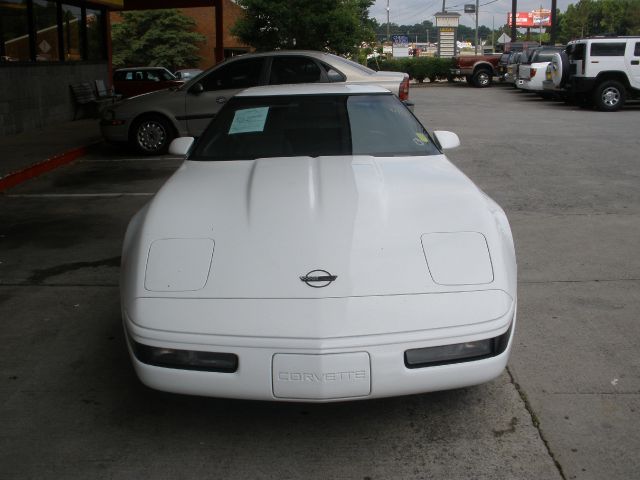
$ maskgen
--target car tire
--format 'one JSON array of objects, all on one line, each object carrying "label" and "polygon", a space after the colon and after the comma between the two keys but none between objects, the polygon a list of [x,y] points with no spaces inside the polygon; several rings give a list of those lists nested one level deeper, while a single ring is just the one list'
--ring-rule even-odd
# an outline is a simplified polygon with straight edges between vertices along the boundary
[{"label": "car tire", "polygon": [[569,58],[565,51],[554,53],[551,62],[551,79],[556,88],[561,88],[565,86],[570,76],[570,71]]},{"label": "car tire", "polygon": [[478,70],[473,74],[472,81],[473,85],[478,88],[485,88],[490,86],[492,81],[492,72],[484,68]]},{"label": "car tire", "polygon": [[175,136],[175,133],[171,124],[165,117],[158,115],[144,115],[135,121],[132,126],[130,133],[130,142],[134,149],[140,153],[146,155],[158,155],[166,153],[169,145]]},{"label": "car tire", "polygon": [[614,80],[609,80],[603,82],[596,86],[593,95],[593,102],[597,109],[601,111],[616,111],[622,108],[626,100],[626,90],[623,84]]}]

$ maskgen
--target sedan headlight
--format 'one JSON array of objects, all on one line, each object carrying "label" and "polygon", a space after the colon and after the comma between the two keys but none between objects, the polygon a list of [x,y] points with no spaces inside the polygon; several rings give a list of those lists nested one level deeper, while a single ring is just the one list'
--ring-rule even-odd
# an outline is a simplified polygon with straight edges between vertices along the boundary
[{"label": "sedan headlight", "polygon": [[117,126],[125,124],[126,122],[125,120],[116,118],[116,113],[113,109],[109,109],[104,111],[102,115],[101,123],[102,125]]},{"label": "sedan headlight", "polygon": [[430,274],[434,282],[441,285],[474,285],[491,283],[494,279],[493,269],[486,239],[480,232],[446,232],[424,234],[421,239],[424,253]]},{"label": "sedan headlight", "polygon": [[196,238],[192,239],[162,239],[156,240],[150,245],[145,275],[145,287],[148,291],[163,292],[171,292],[194,291],[202,289],[206,284],[209,275],[214,247],[214,240],[205,238]]}]

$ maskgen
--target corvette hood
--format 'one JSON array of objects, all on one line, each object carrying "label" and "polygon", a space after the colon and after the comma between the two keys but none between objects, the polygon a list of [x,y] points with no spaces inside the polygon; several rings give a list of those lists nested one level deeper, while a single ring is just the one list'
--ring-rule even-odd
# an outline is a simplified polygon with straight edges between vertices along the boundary
[{"label": "corvette hood", "polygon": [[[501,274],[501,239],[486,196],[442,155],[425,157],[377,158],[367,156],[270,158],[246,161],[206,162],[187,161],[161,189],[137,223],[138,269],[147,272],[139,296],[166,296],[162,291],[181,291],[180,296],[205,298],[315,298],[406,294],[481,289],[476,285],[445,285],[430,273],[425,254],[425,237],[430,245],[442,239],[427,234],[457,232],[474,235],[475,245],[487,251],[477,260],[490,270],[479,280],[486,289],[499,288],[504,280]],[[315,270],[323,270],[338,278],[324,288],[306,283],[299,278]],[[462,252],[467,263],[474,269],[474,254]],[[174,283],[171,271],[184,278]],[[447,275],[447,264],[438,266]],[[463,250],[467,237],[461,237]]]}]

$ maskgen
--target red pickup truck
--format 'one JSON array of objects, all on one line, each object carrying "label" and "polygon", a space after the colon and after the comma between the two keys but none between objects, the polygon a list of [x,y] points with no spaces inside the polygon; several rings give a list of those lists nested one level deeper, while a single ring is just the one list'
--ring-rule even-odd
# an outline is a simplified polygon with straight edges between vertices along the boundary
[{"label": "red pickup truck", "polygon": [[452,76],[464,76],[469,84],[482,88],[490,86],[492,81],[493,77],[498,75],[498,66],[501,54],[493,54],[491,55],[462,55],[454,57],[454,66],[450,72]]}]

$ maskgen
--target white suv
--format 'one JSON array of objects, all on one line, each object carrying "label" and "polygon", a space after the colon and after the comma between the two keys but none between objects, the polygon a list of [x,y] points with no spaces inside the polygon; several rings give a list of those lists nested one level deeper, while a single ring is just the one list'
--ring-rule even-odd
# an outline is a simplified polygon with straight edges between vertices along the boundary
[{"label": "white suv", "polygon": [[640,97],[640,36],[633,37],[603,37],[582,39],[569,42],[565,51],[555,54],[548,68],[544,86],[545,90],[560,92],[581,102],[592,101],[600,111],[615,111],[622,108],[627,98]]}]

